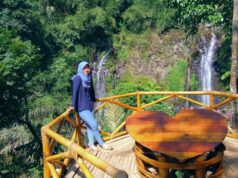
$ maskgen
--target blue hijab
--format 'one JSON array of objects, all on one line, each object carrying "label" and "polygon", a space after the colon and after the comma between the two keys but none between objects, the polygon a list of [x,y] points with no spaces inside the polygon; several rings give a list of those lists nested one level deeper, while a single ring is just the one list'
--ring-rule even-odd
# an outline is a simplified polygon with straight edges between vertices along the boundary
[{"label": "blue hijab", "polygon": [[86,65],[90,65],[87,63],[89,62],[83,61],[79,63],[77,71],[77,74],[72,77],[72,81],[78,74],[81,78],[83,87],[88,88],[92,87],[91,86],[91,84],[92,80],[91,75],[86,75],[83,73],[83,69]]}]

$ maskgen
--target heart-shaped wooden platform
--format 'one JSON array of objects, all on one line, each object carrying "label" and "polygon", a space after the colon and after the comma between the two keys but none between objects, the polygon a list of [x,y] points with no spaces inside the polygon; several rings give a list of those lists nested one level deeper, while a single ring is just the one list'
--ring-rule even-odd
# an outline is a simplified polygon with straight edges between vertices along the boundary
[{"label": "heart-shaped wooden platform", "polygon": [[169,116],[163,112],[147,111],[143,111],[137,112],[129,116],[126,120],[126,129],[133,138],[139,143],[153,151],[157,151],[172,157],[176,158],[181,161],[200,155],[206,152],[211,150],[224,140],[227,132],[227,124],[225,118],[217,112],[205,109],[186,109],[181,111],[174,117]]}]

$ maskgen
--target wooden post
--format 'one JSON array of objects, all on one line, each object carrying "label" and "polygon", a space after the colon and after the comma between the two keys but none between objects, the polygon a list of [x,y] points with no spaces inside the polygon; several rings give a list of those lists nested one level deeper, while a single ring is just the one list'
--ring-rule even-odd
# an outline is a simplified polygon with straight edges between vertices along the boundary
[{"label": "wooden post", "polygon": [[137,108],[139,112],[141,110],[140,101],[140,93],[138,91],[136,95],[137,101]]},{"label": "wooden post", "polygon": [[76,132],[78,144],[82,146],[81,138],[80,129],[81,129],[80,126],[80,118],[77,113],[75,113],[76,123],[77,128],[76,126]]},{"label": "wooden post", "polygon": [[[169,176],[169,169],[164,168],[160,168],[159,166],[159,176],[162,178],[168,178]],[[160,162],[167,162],[167,160],[165,156],[163,155],[162,155],[158,156],[159,163]]]},{"label": "wooden post", "polygon": [[[205,176],[205,171],[202,167],[202,169],[196,169],[195,172],[195,178],[204,178]],[[196,162],[199,163],[200,161],[202,165],[202,161],[203,163],[206,158],[207,156],[208,155],[204,154],[202,155],[201,156],[197,158]]]},{"label": "wooden post", "polygon": [[49,168],[52,174],[52,177],[55,178],[59,178],[59,176],[53,164],[52,164],[48,162],[47,165]]},{"label": "wooden post", "polygon": [[[140,167],[140,168],[145,170],[146,172],[146,168],[143,162],[140,158],[136,157],[137,166]],[[135,145],[135,149],[137,149],[140,153],[144,155],[144,153],[142,149],[143,149],[141,145],[136,142]],[[141,174],[143,175],[142,172]]]},{"label": "wooden post", "polygon": [[[56,131],[58,133],[59,133],[62,127],[65,122],[65,120],[61,120],[63,121],[60,121],[59,125]],[[50,151],[51,153],[56,143],[55,140],[52,139],[50,143]]]},{"label": "wooden post", "polygon": [[210,110],[213,110],[215,105],[214,99],[214,95],[212,94],[210,94],[209,97],[210,100],[209,107]]},{"label": "wooden post", "polygon": [[43,153],[44,167],[44,178],[50,178],[50,170],[48,166],[48,162],[46,160],[47,157],[50,156],[50,144],[49,139],[45,133],[44,130],[48,128],[44,128],[44,126],[41,130],[42,140]]},{"label": "wooden post", "polygon": [[125,121],[124,121],[110,134],[111,138],[113,136],[121,130],[125,125]]}]

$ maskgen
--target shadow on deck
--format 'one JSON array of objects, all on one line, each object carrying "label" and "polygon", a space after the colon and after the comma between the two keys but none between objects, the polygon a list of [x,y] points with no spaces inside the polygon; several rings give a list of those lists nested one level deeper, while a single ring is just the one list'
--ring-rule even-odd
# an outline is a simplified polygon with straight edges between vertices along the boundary
[{"label": "shadow on deck", "polygon": [[[107,141],[113,146],[114,150],[112,151],[106,151],[102,150],[91,152],[92,153],[96,156],[104,160],[117,168],[125,170],[128,174],[130,178],[140,178],[140,176],[137,170],[136,164],[136,160],[133,152],[134,140],[128,135],[126,135],[121,137]],[[224,171],[223,178],[238,178],[238,139],[230,138],[227,137],[224,142],[226,146],[225,157],[223,163],[224,167]],[[65,178],[82,178],[84,177],[82,173],[76,164],[72,164],[68,172],[65,176]],[[108,178],[111,176],[109,176],[99,169],[93,166],[89,163],[86,163],[87,166],[92,173],[95,178]]]}]

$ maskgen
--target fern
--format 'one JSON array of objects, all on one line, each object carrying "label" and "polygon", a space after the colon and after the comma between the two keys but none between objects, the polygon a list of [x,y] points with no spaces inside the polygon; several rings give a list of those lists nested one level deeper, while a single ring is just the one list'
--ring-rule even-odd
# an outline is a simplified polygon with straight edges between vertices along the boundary
[{"label": "fern", "polygon": [[116,105],[112,104],[108,104],[103,111],[102,113],[101,111],[101,116],[97,115],[97,116],[99,123],[100,127],[101,125],[102,130],[111,132],[117,128],[124,120],[125,116],[125,114],[124,110],[120,107]]}]

